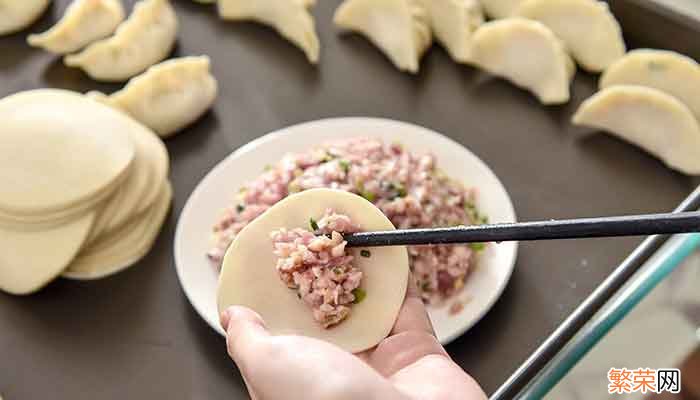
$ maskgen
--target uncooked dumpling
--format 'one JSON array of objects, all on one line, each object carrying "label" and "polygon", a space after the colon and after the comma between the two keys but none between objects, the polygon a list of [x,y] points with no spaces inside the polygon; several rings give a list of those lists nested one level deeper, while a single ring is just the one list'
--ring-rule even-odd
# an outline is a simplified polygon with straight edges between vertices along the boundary
[{"label": "uncooked dumpling", "polygon": [[87,280],[100,279],[119,272],[135,264],[150,251],[161,229],[170,208],[172,197],[172,188],[169,183],[163,186],[156,201],[146,212],[139,215],[121,229],[82,250],[68,268],[63,272],[62,276],[70,279]]},{"label": "uncooked dumpling", "polygon": [[218,85],[216,80],[210,72],[210,61],[207,56],[187,57],[169,60],[152,67],[143,74],[134,78],[121,90],[109,96],[95,92],[89,93],[93,98],[108,105],[125,112],[163,137],[169,136],[189,125],[202,116],[211,106],[216,98]]},{"label": "uncooked dumpling", "polygon": [[479,0],[488,16],[494,19],[505,18],[512,16],[516,11],[519,6],[524,0]]},{"label": "uncooked dumpling", "polygon": [[95,42],[78,54],[66,56],[64,60],[67,66],[81,68],[94,79],[101,81],[124,81],[138,74],[167,57],[175,44],[178,24],[175,12],[168,0],[142,0],[135,5],[132,13],[126,21],[119,25],[114,36]]},{"label": "uncooked dumpling", "polygon": [[659,158],[672,168],[688,174],[700,174],[700,127],[688,107],[674,97],[656,89],[639,86],[620,85],[610,87],[601,91],[583,103],[573,118],[574,124],[598,128],[615,135],[638,146]]},{"label": "uncooked dumpling", "polygon": [[320,50],[319,40],[316,32],[314,20],[308,9],[315,2],[307,0],[218,0],[219,14],[221,18],[234,21],[246,20],[255,21],[273,27],[284,37],[304,51],[309,61],[314,64],[318,63]]},{"label": "uncooked dumpling", "polygon": [[663,50],[640,49],[631,51],[608,68],[601,77],[600,84],[601,89],[621,84],[638,85],[659,89],[677,98],[689,107],[699,121],[700,119],[700,67],[696,61],[691,58],[675,52]]},{"label": "uncooked dumpling", "polygon": [[90,201],[125,174],[134,156],[134,146],[127,132],[137,123],[120,113],[88,99],[81,95],[63,90],[43,89],[19,93],[0,100],[0,119],[3,125],[0,134],[0,212],[21,216],[59,212]]},{"label": "uncooked dumpling", "polygon": [[430,46],[432,42],[432,36],[430,28],[430,17],[425,7],[417,0],[346,0],[336,11],[334,19],[336,25],[344,29],[361,33],[365,36],[385,53],[399,70],[414,73],[418,72],[421,57]]},{"label": "uncooked dumpling", "polygon": [[551,29],[564,42],[575,60],[585,69],[591,72],[600,72],[625,54],[626,48],[620,26],[606,3],[595,0],[525,0],[517,11],[517,15],[539,21]]},{"label": "uncooked dumpling", "polygon": [[0,0],[0,35],[13,33],[21,30],[30,25],[42,15],[50,3],[50,0]]},{"label": "uncooked dumpling", "polygon": [[0,290],[19,295],[34,293],[62,273],[75,257],[87,236],[95,217],[95,213],[91,212],[71,222],[42,231],[23,231],[0,228],[0,248],[5,250],[0,252]]},{"label": "uncooked dumpling", "polygon": [[438,41],[444,46],[454,60],[463,63],[471,61],[471,39],[474,32],[478,27],[484,23],[484,17],[478,0],[422,0],[422,2],[430,14],[431,26],[433,32]]},{"label": "uncooked dumpling", "polygon": [[28,42],[31,46],[43,48],[51,52],[61,54],[70,53],[80,49],[95,41],[111,35],[124,18],[124,10],[120,0],[74,0],[68,8],[60,21],[49,30],[41,34],[28,35]]},{"label": "uncooked dumpling", "polygon": [[331,342],[348,351],[357,352],[373,347],[388,335],[394,324],[405,296],[408,279],[408,257],[405,247],[372,248],[365,256],[360,256],[361,249],[352,249],[355,256],[353,263],[364,273],[361,286],[366,296],[363,301],[353,305],[350,315],[341,323],[331,329],[324,329],[313,317],[308,307],[281,281],[276,268],[277,258],[274,254],[269,234],[281,228],[308,228],[310,218],[320,218],[328,208],[348,216],[364,230],[392,230],[393,226],[380,210],[363,198],[352,193],[327,189],[313,189],[290,196],[279,202],[252,222],[238,234],[227,252],[222,265],[218,293],[218,304],[220,312],[232,305],[247,306],[261,314],[271,332],[277,335],[292,334],[310,336]]},{"label": "uncooked dumpling", "polygon": [[516,85],[533,92],[543,104],[557,104],[566,103],[570,97],[569,87],[575,71],[575,65],[567,54],[564,46],[547,27],[538,22],[519,18],[513,18],[489,22],[483,25],[473,35],[473,62],[479,67],[495,75],[509,80]]}]

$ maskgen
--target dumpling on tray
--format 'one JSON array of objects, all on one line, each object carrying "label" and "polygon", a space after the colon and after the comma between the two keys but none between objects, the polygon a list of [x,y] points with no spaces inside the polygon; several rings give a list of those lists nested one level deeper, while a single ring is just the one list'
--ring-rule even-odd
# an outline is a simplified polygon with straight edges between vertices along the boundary
[{"label": "dumpling on tray", "polygon": [[641,86],[619,85],[604,89],[584,102],[573,117],[573,124],[597,128],[621,138],[640,147],[660,159],[671,168],[687,174],[700,174],[700,126],[688,107],[674,97],[659,90]]},{"label": "dumpling on tray", "polygon": [[601,77],[599,85],[601,89],[617,85],[639,85],[658,89],[675,97],[687,105],[700,121],[700,65],[691,58],[673,51],[645,49],[638,49],[631,51],[608,68]]},{"label": "dumpling on tray", "polygon": [[337,8],[334,18],[335,24],[348,31],[355,31],[362,34],[383,51],[399,70],[414,73],[418,72],[420,60],[422,56],[432,43],[432,36],[430,26],[430,17],[425,7],[417,0],[347,0]]},{"label": "dumpling on tray", "polygon": [[390,333],[405,297],[409,277],[408,254],[404,247],[389,247],[365,249],[347,249],[341,233],[359,230],[391,230],[395,227],[378,208],[362,197],[348,192],[328,189],[312,189],[292,195],[276,204],[253,221],[238,234],[224,257],[218,291],[218,304],[220,312],[232,305],[246,306],[259,313],[264,319],[271,333],[279,335],[293,334],[314,337],[333,343],[350,352],[359,352],[375,346]]},{"label": "dumpling on tray", "polygon": [[120,0],[74,0],[66,10],[61,20],[45,33],[28,35],[27,41],[31,46],[38,47],[57,54],[64,54],[77,51],[95,41],[111,35],[124,19],[125,15],[123,7]]},{"label": "dumpling on tray", "polygon": [[64,61],[67,66],[81,68],[92,78],[101,81],[124,81],[142,72],[151,66],[165,59],[170,53],[176,41],[178,24],[177,17],[169,0],[142,0],[135,5],[132,13],[127,20],[120,24],[113,36],[99,41],[92,44],[79,53],[65,57]]},{"label": "dumpling on tray", "polygon": [[218,84],[210,70],[210,58],[205,56],[195,57],[192,56],[168,60],[150,68],[144,73],[132,79],[123,89],[108,96],[98,92],[89,92],[89,96],[96,100],[125,112],[163,137],[167,137],[177,132],[197,120],[211,107],[217,96]]},{"label": "dumpling on tray", "polygon": [[316,32],[314,20],[308,8],[315,4],[315,0],[218,0],[218,7],[220,18],[237,21],[246,20],[255,21],[273,27],[285,38],[304,51],[308,60],[313,64],[317,64],[320,56],[320,45],[318,36]]},{"label": "dumpling on tray", "polygon": [[471,41],[473,33],[478,27],[484,23],[484,16],[478,0],[421,0],[428,11],[430,16],[431,26],[433,33],[438,41],[442,44],[449,53],[452,59],[461,63],[468,63],[471,59]]},{"label": "dumpling on tray", "polygon": [[595,0],[525,0],[515,13],[519,16],[541,22],[553,31],[556,36],[563,40],[574,58],[581,67],[591,72],[600,72],[625,54],[626,48],[620,26],[606,3]]},{"label": "dumpling on tray", "polygon": [[570,97],[570,85],[575,72],[575,65],[567,53],[564,45],[548,28],[539,22],[518,18],[511,18],[489,22],[483,25],[473,35],[472,60],[474,64],[494,75],[502,77],[531,92],[545,105],[566,103]]}]

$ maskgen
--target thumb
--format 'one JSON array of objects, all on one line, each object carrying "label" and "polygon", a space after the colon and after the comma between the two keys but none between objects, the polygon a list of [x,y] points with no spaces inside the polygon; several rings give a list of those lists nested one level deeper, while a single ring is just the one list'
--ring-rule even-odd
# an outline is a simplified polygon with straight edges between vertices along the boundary
[{"label": "thumb", "polygon": [[268,331],[261,316],[249,308],[237,306],[232,306],[223,312],[221,316],[221,321],[222,327],[227,331],[227,343],[228,353],[239,366],[244,368],[254,356],[256,352],[256,348],[260,341],[270,336]]}]

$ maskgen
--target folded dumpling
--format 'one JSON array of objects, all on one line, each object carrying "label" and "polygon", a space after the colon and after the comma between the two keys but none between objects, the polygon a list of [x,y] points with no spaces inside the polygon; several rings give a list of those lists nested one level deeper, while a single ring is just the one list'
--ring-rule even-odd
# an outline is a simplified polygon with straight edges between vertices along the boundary
[{"label": "folded dumpling", "polygon": [[61,20],[45,33],[29,35],[27,41],[31,46],[40,47],[54,53],[63,54],[77,51],[95,41],[111,35],[120,23],[124,20],[125,14],[120,0],[74,0],[69,6]]},{"label": "folded dumpling", "polygon": [[304,51],[309,61],[314,64],[318,63],[320,54],[320,43],[315,28],[315,22],[308,8],[314,5],[315,0],[218,0],[219,17],[228,20],[246,20],[255,21],[273,27],[284,37]]},{"label": "folded dumpling", "polygon": [[478,0],[422,0],[422,2],[430,14],[431,28],[438,41],[446,48],[453,60],[461,63],[465,63],[471,61],[471,41],[473,33],[478,27],[484,23],[484,16]]},{"label": "folded dumpling", "polygon": [[485,23],[475,33],[473,39],[473,63],[494,75],[507,79],[516,85],[532,92],[544,104],[559,104],[567,102],[570,97],[570,84],[575,72],[575,65],[567,53],[564,45],[548,28],[539,22],[518,18],[510,18]]},{"label": "folded dumpling", "polygon": [[632,85],[639,85],[658,89],[675,97],[687,105],[700,122],[700,66],[694,59],[672,51],[647,49],[637,49],[630,52],[606,69],[601,77],[599,85],[601,89],[621,84]]},{"label": "folded dumpling", "polygon": [[148,69],[145,73],[134,78],[121,90],[109,96],[93,91],[88,95],[101,102],[123,111],[146,126],[152,129],[162,137],[170,136],[200,118],[211,106],[216,98],[218,85],[210,70],[210,58],[205,56],[187,57],[169,60]]},{"label": "folded dumpling", "polygon": [[516,11],[519,6],[524,0],[479,0],[488,16],[494,19],[505,18],[512,16]]},{"label": "folded dumpling", "polygon": [[573,118],[573,124],[597,128],[607,132],[636,145],[662,160],[668,166],[684,173],[696,175],[700,173],[700,127],[689,108],[673,96],[656,89],[631,85],[619,85],[604,89],[582,103]]},{"label": "folded dumpling", "polygon": [[399,70],[415,73],[419,70],[419,64],[422,56],[432,43],[432,36],[430,28],[430,17],[425,7],[417,0],[346,0],[336,11],[334,19],[336,24],[343,29],[359,32],[364,35],[385,53]]},{"label": "folded dumpling", "polygon": [[625,54],[626,48],[622,34],[622,29],[605,2],[594,0],[527,0],[518,7],[517,15],[541,22],[553,31],[557,37],[563,40],[573,57],[581,67],[591,72],[600,72]]},{"label": "folded dumpling", "polygon": [[135,5],[132,13],[127,20],[120,24],[113,36],[99,41],[92,44],[78,54],[65,56],[64,62],[68,66],[82,68],[88,75],[97,80],[104,81],[124,81],[142,72],[151,66],[166,58],[170,53],[176,41],[178,22],[174,9],[168,0],[142,0]]},{"label": "folded dumpling", "polygon": [[0,0],[0,35],[13,33],[21,30],[30,25],[42,15],[50,3],[50,0]]}]

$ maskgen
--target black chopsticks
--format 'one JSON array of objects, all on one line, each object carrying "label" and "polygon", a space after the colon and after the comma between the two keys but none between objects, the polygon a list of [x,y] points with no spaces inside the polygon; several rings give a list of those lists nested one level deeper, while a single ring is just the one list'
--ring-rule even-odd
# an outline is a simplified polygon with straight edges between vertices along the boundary
[{"label": "black chopsticks", "polygon": [[366,232],[344,235],[348,247],[372,247],[389,246],[457,244],[489,242],[519,241],[634,236],[642,236],[658,234],[670,234],[700,232],[700,212],[684,212],[644,215],[558,220],[519,223],[463,226],[444,228],[418,229]]}]

